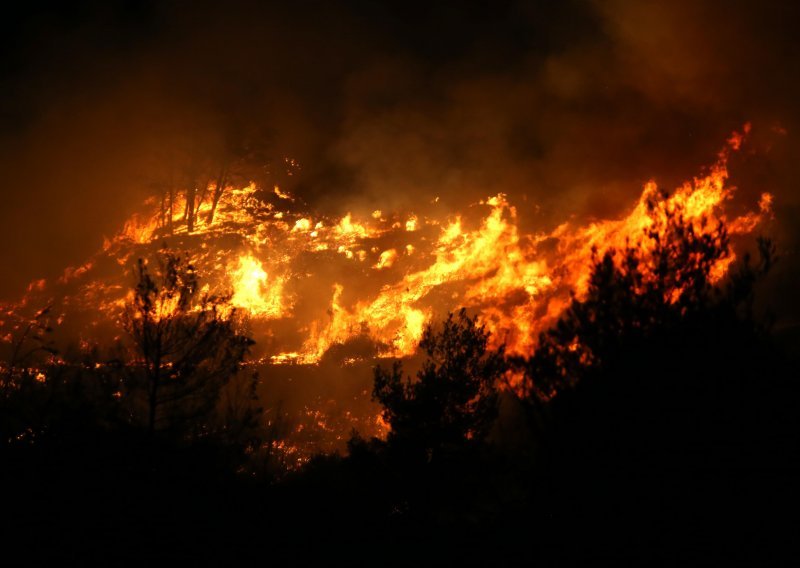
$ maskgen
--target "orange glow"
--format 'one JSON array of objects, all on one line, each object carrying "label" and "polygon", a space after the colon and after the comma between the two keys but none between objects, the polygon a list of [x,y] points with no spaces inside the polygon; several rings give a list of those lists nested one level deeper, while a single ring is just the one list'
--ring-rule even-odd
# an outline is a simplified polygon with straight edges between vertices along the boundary
[{"label": "orange glow", "polygon": [[[746,213],[731,217],[725,211],[736,189],[727,185],[729,155],[745,144],[749,126],[731,136],[713,164],[702,175],[690,179],[664,197],[653,180],[646,183],[638,200],[621,217],[582,224],[567,222],[531,234],[520,230],[520,213],[510,197],[501,192],[454,215],[376,209],[362,218],[351,212],[335,219],[310,211],[298,212],[298,200],[280,187],[261,193],[253,183],[243,188],[226,188],[209,223],[210,197],[199,203],[191,234],[185,219],[185,201],[180,196],[168,210],[154,198],[146,203],[151,213],[132,216],[117,236],[106,241],[105,249],[79,269],[68,269],[59,284],[80,288],[70,304],[101,308],[113,321],[123,305],[130,279],[101,275],[97,266],[112,264],[130,270],[130,264],[165,240],[187,251],[211,292],[229,294],[233,305],[249,317],[268,338],[259,356],[274,363],[317,363],[330,347],[363,337],[374,342],[379,357],[412,355],[428,322],[462,306],[474,311],[492,334],[493,345],[505,343],[509,353],[526,354],[534,350],[538,334],[552,324],[569,304],[571,290],[579,297],[586,292],[594,255],[629,246],[648,247],[645,231],[660,227],[667,211],[678,209],[700,234],[711,231],[722,220],[732,235],[751,233],[771,213],[773,197],[766,192]],[[721,279],[736,256],[733,249],[711,269],[711,279]],[[429,202],[438,208],[437,198]]]},{"label": "orange glow", "polygon": [[283,278],[270,279],[261,262],[252,255],[248,254],[240,257],[238,263],[230,273],[232,286],[234,291],[230,302],[236,307],[246,310],[254,316],[259,317],[273,318],[282,316],[284,306],[283,297]]},{"label": "orange glow", "polygon": [[[203,192],[190,230],[186,218],[186,199],[179,191],[170,207],[156,199],[146,201],[144,211],[129,218],[118,235],[106,240],[103,249],[81,266],[65,270],[62,277],[52,282],[34,281],[22,301],[1,311],[0,341],[10,342],[16,331],[14,309],[62,298],[54,309],[59,327],[65,320],[77,330],[82,351],[120,333],[117,323],[129,297],[136,259],[150,257],[164,245],[188,253],[206,293],[224,295],[244,318],[255,341],[254,362],[279,365],[333,363],[344,366],[378,357],[402,357],[414,354],[427,324],[458,308],[467,307],[491,333],[491,347],[505,344],[507,353],[526,355],[534,351],[539,334],[553,324],[569,306],[573,293],[579,298],[586,293],[594,259],[610,249],[636,245],[647,253],[646,231],[662,228],[667,212],[678,209],[698,234],[707,234],[724,221],[731,236],[751,233],[772,216],[773,196],[765,192],[740,215],[729,215],[735,188],[728,185],[728,158],[746,143],[748,128],[733,134],[708,170],[663,196],[654,181],[646,182],[638,199],[620,217],[581,224],[569,221],[528,232],[520,228],[525,212],[512,197],[499,192],[454,214],[436,212],[440,200],[434,198],[428,211],[390,211],[388,207],[336,217],[301,208],[299,200],[281,188],[226,187],[211,217],[213,185]],[[293,429],[292,442],[276,441],[273,449],[290,468],[303,464],[314,452],[339,446],[354,426],[367,436],[383,436],[390,428],[376,411],[365,421],[338,409],[317,400],[315,408],[306,407]],[[709,270],[713,282],[723,278],[736,257],[732,249]],[[167,317],[176,310],[178,298],[158,298],[156,318]],[[71,313],[79,313],[82,327],[68,320]],[[513,386],[521,379],[509,374],[508,383]]]}]

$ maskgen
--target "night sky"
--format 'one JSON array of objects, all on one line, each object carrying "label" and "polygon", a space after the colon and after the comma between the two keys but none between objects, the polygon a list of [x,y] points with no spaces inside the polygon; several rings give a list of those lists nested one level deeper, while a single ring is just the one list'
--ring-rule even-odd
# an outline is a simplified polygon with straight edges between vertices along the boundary
[{"label": "night sky", "polygon": [[[767,231],[776,238],[784,260],[774,291],[786,297],[796,281],[800,164],[797,154],[800,43],[796,39],[800,5],[795,2],[669,1],[543,2],[166,2],[101,1],[69,3],[26,2],[4,10],[0,38],[0,178],[2,182],[0,299],[16,298],[32,278],[56,278],[67,265],[81,263],[143,203],[174,147],[256,135],[269,140],[276,154],[297,158],[303,170],[294,190],[313,207],[331,212],[412,207],[437,195],[454,210],[487,195],[505,192],[529,214],[526,222],[546,228],[573,216],[582,219],[618,215],[631,206],[645,180],[654,177],[667,188],[697,173],[713,159],[729,133],[749,120],[753,125],[752,156],[731,172],[744,200],[769,190],[775,194],[776,221]],[[784,308],[790,324],[799,310],[790,303]]]}]

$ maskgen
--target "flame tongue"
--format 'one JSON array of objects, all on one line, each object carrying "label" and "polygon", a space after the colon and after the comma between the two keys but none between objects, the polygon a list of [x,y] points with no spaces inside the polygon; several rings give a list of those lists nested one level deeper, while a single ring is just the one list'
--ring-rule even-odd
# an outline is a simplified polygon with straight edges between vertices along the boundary
[{"label": "flame tongue", "polygon": [[[0,337],[9,342],[24,306],[46,305],[46,296],[57,296],[53,311],[58,326],[79,337],[85,351],[120,333],[116,325],[133,281],[132,270],[138,258],[148,257],[165,243],[188,252],[207,293],[229,295],[231,304],[248,318],[262,363],[318,363],[326,357],[340,365],[380,356],[404,356],[414,353],[427,322],[461,306],[475,311],[491,333],[495,347],[504,342],[509,353],[526,354],[533,351],[539,333],[554,323],[569,304],[572,291],[579,296],[586,292],[594,255],[629,245],[646,247],[645,232],[662,226],[666,210],[679,210],[699,234],[714,230],[717,221],[725,221],[731,234],[749,234],[771,211],[772,195],[763,194],[757,208],[732,219],[724,211],[735,190],[727,185],[729,154],[742,146],[745,133],[732,136],[707,174],[685,182],[668,196],[661,196],[654,181],[648,182],[627,216],[581,225],[565,222],[549,232],[526,234],[519,229],[517,210],[503,193],[489,198],[463,215],[441,218],[377,210],[364,220],[350,213],[339,219],[278,209],[289,204],[297,211],[297,199],[277,188],[265,193],[252,185],[239,189],[227,187],[216,205],[207,200],[198,204],[191,232],[184,218],[187,204],[180,197],[169,208],[150,200],[151,214],[134,216],[85,266],[67,269],[54,289],[37,280],[19,304],[4,308],[4,322],[0,322]],[[350,429],[357,426],[365,435],[378,435],[386,429],[371,409],[364,418],[321,397],[296,412],[301,418],[290,443],[279,442],[286,458],[299,463],[316,451],[336,448]],[[736,256],[732,250],[711,269],[710,278],[720,279]],[[282,367],[288,383],[299,373],[311,382],[310,367]],[[273,368],[271,388],[280,388],[280,374]],[[368,365],[348,368],[348,373],[369,372]],[[360,390],[358,401],[368,399],[368,390]]]},{"label": "flame tongue", "polygon": [[[405,272],[395,282],[384,285],[376,295],[356,302],[348,308],[342,305],[342,286],[336,285],[329,305],[328,320],[317,320],[311,327],[298,357],[301,361],[314,362],[333,344],[345,342],[359,329],[365,328],[385,346],[383,355],[400,356],[412,354],[431,315],[463,306],[478,309],[496,344],[505,343],[509,352],[523,354],[531,352],[538,333],[554,322],[568,303],[570,290],[581,296],[586,292],[593,256],[610,249],[631,246],[647,247],[646,231],[663,225],[667,212],[679,210],[698,234],[714,231],[718,221],[726,221],[731,234],[749,233],[770,210],[772,198],[768,193],[762,195],[758,210],[733,219],[726,218],[724,207],[735,191],[726,185],[728,154],[740,148],[745,134],[734,134],[706,175],[684,183],[669,196],[661,196],[653,180],[647,183],[639,200],[629,214],[621,218],[574,227],[565,223],[549,234],[519,235],[516,210],[502,193],[481,203],[489,210],[476,230],[465,230],[459,216],[443,225],[428,255],[430,263],[420,270]],[[735,256],[732,250],[711,269],[712,281],[722,277]],[[396,259],[396,249],[383,252],[373,268],[381,269],[387,266],[387,258]],[[545,241],[556,241],[555,252],[546,253],[540,245]]]},{"label": "flame tongue", "polygon": [[282,277],[270,278],[260,261],[251,254],[243,254],[238,260],[235,266],[228,271],[234,292],[231,301],[234,306],[245,310],[255,317],[276,318],[283,316],[291,306],[286,304],[283,291],[284,281]]},{"label": "flame tongue", "polygon": [[[268,341],[255,337],[270,361],[316,363],[332,346],[361,338],[371,340],[380,356],[400,356],[412,354],[429,319],[462,306],[477,310],[496,343],[504,342],[511,353],[530,353],[539,331],[551,325],[568,303],[570,290],[580,295],[586,291],[593,254],[642,242],[645,230],[655,227],[666,209],[678,207],[699,232],[712,230],[715,220],[727,222],[731,234],[750,233],[770,210],[772,197],[764,193],[758,209],[729,220],[724,210],[735,189],[726,185],[728,155],[741,147],[749,126],[743,132],[732,135],[707,174],[684,183],[668,197],[660,197],[654,181],[646,184],[638,202],[625,217],[577,226],[566,222],[548,233],[521,234],[516,209],[502,193],[480,203],[478,220],[463,215],[442,219],[377,211],[364,220],[349,213],[340,219],[278,210],[277,205],[298,204],[292,196],[276,187],[272,192],[260,192],[253,184],[241,189],[227,187],[216,206],[210,202],[211,188],[204,193],[210,198],[198,204],[191,233],[183,219],[187,206],[179,200],[168,210],[154,204],[150,216],[134,216],[126,223],[122,232],[85,266],[65,272],[62,285],[77,285],[80,291],[63,303],[95,310],[98,304],[111,322],[118,316],[130,279],[119,267],[129,270],[136,258],[165,242],[189,252],[210,292],[230,294],[232,304],[247,315]],[[734,257],[733,251],[712,270],[712,278],[720,278]],[[662,207],[651,207],[652,200],[661,200]]]}]

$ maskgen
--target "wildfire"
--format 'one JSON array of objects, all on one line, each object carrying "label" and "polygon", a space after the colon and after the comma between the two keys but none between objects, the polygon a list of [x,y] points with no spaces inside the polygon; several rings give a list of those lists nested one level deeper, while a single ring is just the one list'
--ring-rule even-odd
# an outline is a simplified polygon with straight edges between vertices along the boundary
[{"label": "wildfire", "polygon": [[240,257],[236,266],[229,271],[231,278],[231,284],[234,291],[231,302],[234,306],[245,310],[255,317],[274,318],[282,317],[284,310],[283,286],[284,282],[282,278],[276,278],[270,279],[261,262],[249,253]]},{"label": "wildfire", "polygon": [[[302,201],[277,187],[262,190],[252,184],[243,188],[205,188],[198,200],[177,194],[168,201],[149,200],[149,214],[134,215],[114,238],[107,240],[102,250],[80,268],[67,270],[57,285],[63,287],[59,323],[74,309],[96,314],[98,309],[110,323],[119,318],[130,283],[134,263],[165,243],[188,252],[203,282],[214,292],[230,295],[230,303],[250,318],[262,362],[316,364],[335,346],[341,347],[341,364],[374,357],[402,357],[414,353],[428,321],[464,306],[474,311],[492,334],[493,345],[505,344],[508,353],[530,354],[540,332],[553,324],[570,303],[571,293],[580,296],[586,292],[593,258],[611,248],[646,246],[645,231],[659,226],[667,211],[678,208],[699,234],[712,231],[718,221],[724,221],[732,235],[752,232],[771,212],[773,197],[766,192],[750,211],[730,218],[725,210],[736,189],[727,185],[729,155],[743,146],[749,126],[732,135],[709,169],[663,196],[653,180],[646,183],[638,200],[623,217],[579,225],[569,222],[535,233],[521,232],[518,211],[506,194],[492,195],[461,215],[430,217],[408,211],[392,213],[383,208],[362,219],[351,212],[337,219],[301,209]],[[722,278],[736,255],[732,249],[711,271],[712,280]],[[83,341],[105,329],[95,320],[79,333]],[[58,294],[39,281],[27,294]],[[354,344],[372,346],[371,350],[347,351]]]},{"label": "wildfire", "polygon": [[[150,199],[151,215],[134,215],[118,236],[106,242],[103,252],[80,268],[66,270],[63,283],[81,281],[81,297],[88,307],[98,306],[114,320],[124,300],[125,280],[97,275],[105,255],[127,269],[144,250],[167,239],[187,250],[204,281],[217,291],[230,293],[232,304],[265,326],[272,322],[283,332],[263,355],[275,363],[317,363],[331,346],[366,337],[375,343],[378,356],[404,356],[413,353],[430,318],[460,307],[474,309],[492,333],[495,344],[504,343],[510,353],[529,353],[539,332],[554,322],[569,301],[571,291],[580,296],[586,291],[593,255],[628,245],[645,246],[644,230],[657,226],[666,211],[678,207],[699,233],[711,231],[716,221],[725,221],[732,235],[751,232],[771,210],[772,195],[764,193],[756,209],[729,219],[724,208],[736,189],[727,185],[729,155],[741,147],[750,128],[746,125],[742,133],[734,133],[707,172],[686,182],[664,197],[653,180],[646,183],[640,197],[626,216],[580,226],[565,222],[550,231],[524,235],[519,229],[518,212],[505,194],[497,194],[475,205],[481,216],[457,215],[444,219],[377,210],[363,220],[350,213],[338,219],[277,208],[284,203],[297,204],[299,200],[277,187],[262,192],[252,184],[241,189],[227,187],[216,205],[210,202],[213,186],[202,193],[209,197],[194,204],[194,222],[190,232],[186,220],[190,206],[182,196],[167,206]],[[733,250],[712,271],[712,278],[721,278],[735,257]],[[322,265],[336,269],[321,271]]]},{"label": "wildfire", "polygon": [[[757,210],[729,220],[724,213],[724,204],[732,197],[734,189],[726,186],[728,153],[741,147],[742,135],[735,135],[729,142],[707,174],[684,183],[668,197],[661,197],[654,181],[647,182],[640,198],[629,214],[621,218],[574,227],[566,222],[548,234],[520,235],[517,222],[517,211],[502,193],[481,203],[489,211],[475,230],[464,230],[462,217],[457,217],[444,224],[428,256],[430,263],[423,269],[404,273],[396,282],[384,285],[375,296],[357,301],[348,308],[342,302],[343,288],[337,284],[330,302],[327,321],[315,321],[296,358],[302,362],[314,362],[334,343],[344,343],[365,327],[385,348],[381,355],[402,356],[412,354],[427,323],[436,311],[445,311],[433,300],[439,290],[449,289],[447,310],[462,306],[477,309],[497,344],[505,342],[508,352],[523,354],[530,352],[540,331],[551,325],[568,303],[570,290],[580,296],[586,292],[593,255],[629,245],[646,247],[645,230],[658,225],[669,210],[678,208],[699,234],[713,230],[716,221],[727,221],[731,234],[750,233],[770,210],[773,196],[763,193]],[[382,270],[401,260],[395,248],[381,252],[372,269]],[[730,251],[712,270],[712,280],[721,278],[736,255]],[[556,242],[555,251],[548,254],[541,251],[542,242]],[[660,202],[660,207],[651,207],[654,200]]]}]

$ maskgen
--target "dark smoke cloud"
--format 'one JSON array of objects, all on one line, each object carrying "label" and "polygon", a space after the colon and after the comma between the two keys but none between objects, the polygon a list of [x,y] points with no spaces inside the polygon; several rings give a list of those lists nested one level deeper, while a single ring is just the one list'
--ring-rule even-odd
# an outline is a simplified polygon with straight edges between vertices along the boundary
[{"label": "dark smoke cloud", "polygon": [[0,75],[0,169],[4,195],[0,222],[3,274],[0,297],[15,295],[31,278],[56,276],[65,265],[80,263],[147,197],[172,148],[194,140],[212,144],[234,133],[253,130],[265,133],[280,153],[297,158],[304,167],[295,189],[313,206],[333,212],[399,207],[423,212],[437,195],[440,206],[455,209],[492,193],[508,192],[531,226],[548,227],[573,215],[582,218],[612,215],[625,210],[651,175],[669,188],[710,162],[730,131],[752,120],[760,158],[741,172],[743,191],[775,190],[785,249],[791,259],[796,238],[798,160],[797,149],[800,48],[794,38],[800,9],[795,2],[574,2],[290,2],[84,2],[70,7],[37,5],[4,18]]}]

